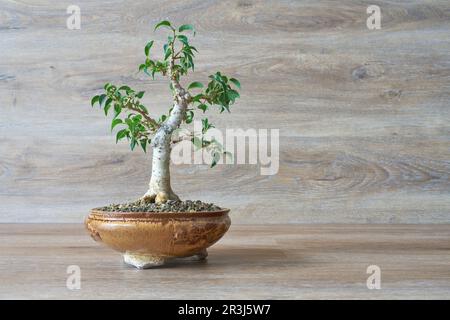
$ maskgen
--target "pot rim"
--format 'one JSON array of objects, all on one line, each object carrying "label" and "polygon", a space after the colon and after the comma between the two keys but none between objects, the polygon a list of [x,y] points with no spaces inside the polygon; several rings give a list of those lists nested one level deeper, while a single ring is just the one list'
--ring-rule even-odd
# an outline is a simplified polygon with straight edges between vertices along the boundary
[{"label": "pot rim", "polygon": [[178,219],[185,220],[195,218],[209,218],[227,216],[230,210],[231,209],[226,208],[222,208],[221,210],[214,211],[192,212],[134,212],[128,211],[122,212],[101,210],[100,208],[92,208],[87,219],[99,220],[108,221],[114,221],[121,220],[119,221],[130,220],[151,221],[156,219],[159,220],[174,219]]}]

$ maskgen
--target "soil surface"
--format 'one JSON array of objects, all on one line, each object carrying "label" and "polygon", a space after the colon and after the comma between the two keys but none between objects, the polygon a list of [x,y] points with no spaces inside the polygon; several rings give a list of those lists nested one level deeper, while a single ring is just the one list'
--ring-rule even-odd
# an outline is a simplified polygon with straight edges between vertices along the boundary
[{"label": "soil surface", "polygon": [[184,201],[169,200],[165,203],[161,204],[152,203],[141,200],[136,201],[127,203],[119,204],[113,204],[99,208],[97,209],[112,212],[179,212],[201,212],[218,211],[223,209],[211,203],[205,203],[199,200],[195,201],[188,200]]}]

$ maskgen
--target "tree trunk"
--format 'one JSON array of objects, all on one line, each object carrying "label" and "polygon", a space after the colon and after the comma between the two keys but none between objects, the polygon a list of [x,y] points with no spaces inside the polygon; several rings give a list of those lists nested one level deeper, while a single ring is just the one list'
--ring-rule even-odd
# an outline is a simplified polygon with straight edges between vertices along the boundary
[{"label": "tree trunk", "polygon": [[172,191],[170,183],[170,163],[171,141],[172,133],[179,127],[183,120],[191,97],[187,91],[180,85],[177,74],[174,72],[175,62],[173,55],[175,51],[173,41],[171,45],[172,53],[169,68],[169,73],[170,79],[174,92],[174,105],[168,119],[160,126],[155,135],[152,142],[153,151],[152,174],[149,185],[149,189],[142,199],[153,201],[157,203],[163,203],[169,200],[179,200],[179,197]]},{"label": "tree trunk", "polygon": [[156,202],[164,202],[167,200],[179,200],[178,196],[174,193],[171,187],[170,180],[170,154],[171,150],[170,145],[170,138],[169,143],[165,143],[162,145],[153,147],[153,151],[152,168],[151,179],[149,185],[149,189],[146,194],[146,196],[155,197]]},{"label": "tree trunk", "polygon": [[169,200],[179,200],[179,197],[175,194],[171,188],[170,179],[170,163],[171,139],[173,131],[179,127],[185,115],[188,104],[189,94],[180,86],[178,82],[173,80],[173,84],[176,94],[174,98],[174,106],[168,119],[163,123],[154,136],[152,144],[153,149],[152,172],[151,179],[149,185],[149,189],[143,197],[146,200],[154,201],[158,203],[163,203]]}]

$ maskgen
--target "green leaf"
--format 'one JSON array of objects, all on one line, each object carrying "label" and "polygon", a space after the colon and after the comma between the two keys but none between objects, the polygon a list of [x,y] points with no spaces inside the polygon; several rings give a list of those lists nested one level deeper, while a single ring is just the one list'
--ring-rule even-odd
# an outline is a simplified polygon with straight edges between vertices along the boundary
[{"label": "green leaf", "polygon": [[168,48],[167,49],[165,53],[164,60],[167,60],[170,55],[171,55],[172,51],[170,47]]},{"label": "green leaf", "polygon": [[177,37],[184,45],[188,45],[188,38],[184,35],[177,35]]},{"label": "green leaf", "polygon": [[116,117],[121,113],[122,109],[121,105],[117,103],[114,106],[115,113],[114,118],[118,118]]},{"label": "green leaf", "polygon": [[108,111],[112,105],[111,102],[112,102],[112,98],[108,98],[106,101],[104,108],[104,112],[106,117],[108,113]]},{"label": "green leaf", "polygon": [[240,83],[237,79],[233,78],[228,79],[234,84],[235,84],[236,87],[240,89],[241,87]]},{"label": "green leaf", "polygon": [[196,95],[192,98],[192,102],[199,102],[203,97],[204,99],[204,95],[201,93]]},{"label": "green leaf", "polygon": [[130,147],[132,151],[133,151],[137,143],[137,140],[133,138],[132,138],[130,143]]},{"label": "green leaf", "polygon": [[185,25],[180,26],[178,30],[179,32],[183,32],[184,31],[189,30],[193,31],[194,37],[196,33],[194,26],[193,28],[193,26],[189,24],[185,24]]},{"label": "green leaf", "polygon": [[136,96],[137,97],[140,99],[144,96],[145,91],[141,91],[137,93]]},{"label": "green leaf", "polygon": [[203,120],[202,118],[202,133],[205,134],[210,128],[214,128],[215,127],[211,124],[209,122],[208,118],[204,118]]},{"label": "green leaf", "polygon": [[149,54],[149,52],[154,42],[153,40],[149,42],[148,42],[146,46],[145,47],[144,51],[146,56],[150,55]]},{"label": "green leaf", "polygon": [[202,83],[198,82],[193,82],[188,86],[188,90],[195,88],[202,88],[205,86]]},{"label": "green leaf", "polygon": [[160,124],[161,123],[165,121],[167,118],[167,116],[163,114],[163,116],[162,114],[160,118],[159,119]]},{"label": "green leaf", "polygon": [[187,124],[191,123],[193,121],[194,113],[192,110],[190,110],[186,112],[186,120],[185,120]]},{"label": "green leaf", "polygon": [[230,113],[229,106],[225,105],[220,106],[222,107],[220,111],[220,113],[223,113],[226,109],[228,113]]},{"label": "green leaf", "polygon": [[143,115],[139,114],[137,115],[133,117],[132,116],[132,121],[135,123],[140,122],[142,120],[142,116]]},{"label": "green leaf", "polygon": [[144,111],[144,112],[148,114],[148,109],[143,105],[139,105],[139,108]]},{"label": "green leaf", "polygon": [[146,68],[146,64],[141,64],[139,67],[139,71],[141,71],[145,69]]},{"label": "green leaf", "polygon": [[213,79],[215,79],[217,82],[222,83],[224,82],[222,78],[222,76],[220,72],[216,72],[216,74],[214,74]]},{"label": "green leaf", "polygon": [[211,165],[211,168],[213,168],[217,163],[220,159],[220,153],[216,152],[213,152],[212,155],[213,157]]},{"label": "green leaf", "polygon": [[123,85],[125,86],[121,86],[118,90],[123,90],[127,92],[127,93],[132,90],[131,89],[129,86]]},{"label": "green leaf", "polygon": [[140,143],[141,147],[146,154],[147,140],[148,139],[143,139],[139,141],[141,142]]},{"label": "green leaf", "polygon": [[202,148],[202,143],[201,139],[197,137],[193,137],[191,141],[196,148],[198,150]]},{"label": "green leaf", "polygon": [[[133,130],[134,132],[135,124],[131,119],[127,118],[126,120],[125,118],[125,123],[128,125],[129,129],[132,133]],[[129,118],[131,115],[130,113]]]},{"label": "green leaf", "polygon": [[237,91],[233,90],[228,90],[227,93],[228,98],[232,101],[234,102],[235,99],[240,97],[239,93]]},{"label": "green leaf", "polygon": [[194,55],[192,51],[190,46],[186,45],[182,48],[183,53],[187,56],[192,56]]},{"label": "green leaf", "polygon": [[107,90],[108,90],[108,88],[112,85],[109,83],[107,83],[104,85],[104,89]]},{"label": "green leaf", "polygon": [[123,129],[119,131],[118,131],[116,135],[116,143],[120,140],[127,136],[128,130],[129,129]]},{"label": "green leaf", "polygon": [[188,59],[190,63],[190,66],[194,72],[194,63],[192,57],[193,56],[188,56]]},{"label": "green leaf", "polygon": [[149,75],[147,76],[151,76],[153,75],[149,73],[147,67],[143,67],[145,68],[143,69],[145,74]]},{"label": "green leaf", "polygon": [[93,107],[95,103],[97,103],[99,100],[99,96],[98,95],[94,96],[91,100],[91,106]]},{"label": "green leaf", "polygon": [[107,96],[105,94],[101,94],[103,95],[100,95],[98,100],[99,102],[100,107],[101,107]]},{"label": "green leaf", "polygon": [[118,125],[119,124],[123,123],[121,119],[114,119],[111,124],[111,132],[114,128],[114,127]]},{"label": "green leaf", "polygon": [[208,108],[209,107],[205,104],[201,104],[196,107],[204,112],[202,113],[205,113]]},{"label": "green leaf", "polygon": [[164,20],[160,22],[155,26],[154,31],[158,29],[159,27],[164,26],[168,27],[172,29],[173,29],[169,21],[165,20]]}]

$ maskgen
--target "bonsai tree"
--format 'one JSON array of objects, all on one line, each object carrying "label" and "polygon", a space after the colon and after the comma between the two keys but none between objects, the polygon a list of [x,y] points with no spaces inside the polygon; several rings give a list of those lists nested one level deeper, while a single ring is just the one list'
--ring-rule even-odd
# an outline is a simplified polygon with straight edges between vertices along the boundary
[{"label": "bonsai tree", "polygon": [[189,24],[182,25],[178,28],[174,27],[169,21],[164,20],[155,25],[154,31],[160,28],[168,30],[169,34],[163,48],[163,55],[159,59],[151,53],[154,41],[149,41],[144,48],[145,60],[138,69],[154,79],[156,75],[166,77],[173,96],[173,105],[169,108],[168,113],[155,118],[141,102],[145,91],[136,91],[126,85],[119,87],[110,83],[104,85],[105,92],[94,96],[91,101],[92,106],[98,104],[104,111],[106,117],[110,110],[114,113],[111,124],[111,132],[116,126],[121,127],[116,134],[116,143],[121,140],[128,139],[132,151],[139,145],[145,153],[148,145],[153,149],[152,170],[148,190],[141,199],[146,202],[164,203],[168,200],[180,200],[171,187],[170,174],[170,159],[171,149],[174,144],[188,138],[198,148],[207,148],[211,153],[213,167],[224,153],[220,146],[213,140],[207,140],[203,135],[213,126],[206,117],[202,117],[202,135],[198,137],[191,133],[182,137],[174,138],[176,130],[183,124],[188,124],[192,122],[196,113],[200,112],[204,114],[213,107],[217,107],[220,113],[225,111],[230,112],[230,107],[239,96],[240,83],[237,79],[228,77],[219,72],[210,75],[206,86],[201,82],[196,81],[191,83],[185,88],[181,78],[194,71],[194,57],[198,50],[190,44],[189,34],[195,35],[195,28]]}]

